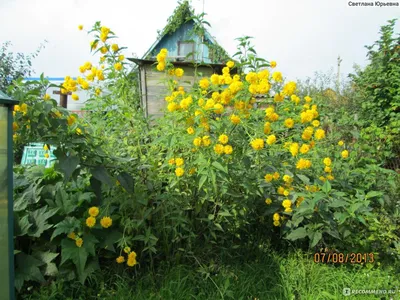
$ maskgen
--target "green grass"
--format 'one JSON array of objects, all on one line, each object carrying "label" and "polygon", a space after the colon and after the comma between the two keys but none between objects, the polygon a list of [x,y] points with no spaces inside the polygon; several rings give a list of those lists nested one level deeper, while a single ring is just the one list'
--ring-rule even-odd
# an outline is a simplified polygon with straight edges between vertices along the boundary
[{"label": "green grass", "polygon": [[[200,299],[251,299],[268,300],[277,299],[281,300],[290,299],[314,300],[321,299],[390,299],[390,296],[364,295],[343,297],[343,288],[360,289],[400,289],[400,276],[390,269],[384,270],[377,268],[369,269],[365,266],[336,266],[314,263],[311,256],[298,251],[289,255],[285,258],[274,253],[249,262],[244,262],[239,259],[229,263],[212,263],[204,264],[195,259],[193,265],[182,265],[171,267],[160,267],[157,273],[149,273],[139,278],[126,275],[122,277],[107,278],[107,283],[98,284],[94,287],[81,287],[77,285],[71,286],[61,282],[54,283],[25,299],[143,299],[170,299],[177,300]],[[400,291],[392,298],[400,300]]]}]

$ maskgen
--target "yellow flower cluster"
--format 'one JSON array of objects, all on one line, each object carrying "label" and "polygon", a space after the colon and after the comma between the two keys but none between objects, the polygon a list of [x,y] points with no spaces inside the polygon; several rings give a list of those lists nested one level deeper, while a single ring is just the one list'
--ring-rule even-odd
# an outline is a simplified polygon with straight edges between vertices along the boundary
[{"label": "yellow flower cluster", "polygon": [[269,81],[269,71],[266,69],[259,72],[260,73],[253,72],[249,72],[246,76],[246,81],[251,84],[250,85],[248,89],[251,94],[266,94],[270,91],[271,85]]},{"label": "yellow flower cluster", "polygon": [[102,25],[100,32],[101,30],[100,39],[103,43],[105,43],[108,37],[108,35],[110,32],[110,28],[103,26]]},{"label": "yellow flower cluster", "polygon": [[279,115],[275,112],[275,108],[273,106],[269,106],[271,107],[266,108],[265,112],[266,118],[268,121],[274,122],[278,120],[279,119]]},{"label": "yellow flower cluster", "polygon": [[158,71],[164,71],[166,66],[166,59],[168,54],[168,50],[164,48],[163,48],[157,56],[157,61],[158,63],[156,67]]},{"label": "yellow flower cluster", "polygon": [[[137,263],[136,259],[137,255],[133,250],[132,252],[130,247],[125,247],[124,250],[125,253],[128,254],[127,257],[127,265],[130,267],[132,267],[136,265]],[[119,264],[123,263],[126,261],[124,256],[122,255],[121,255],[116,258],[116,262]]]},{"label": "yellow flower cluster", "polygon": [[250,144],[253,149],[258,151],[264,148],[264,140],[260,138],[259,138],[252,140]]},{"label": "yellow flower cluster", "polygon": [[280,178],[280,174],[277,172],[276,172],[272,174],[270,173],[266,174],[264,177],[265,181],[267,182],[271,182],[273,180],[278,180]]},{"label": "yellow flower cluster", "polygon": [[296,167],[298,169],[306,169],[310,168],[312,164],[310,160],[304,159],[302,158],[297,162]]},{"label": "yellow flower cluster", "polygon": [[292,212],[292,207],[291,209],[292,204],[291,200],[287,199],[285,199],[284,201],[283,199],[282,205],[285,209],[285,212],[289,213]]}]

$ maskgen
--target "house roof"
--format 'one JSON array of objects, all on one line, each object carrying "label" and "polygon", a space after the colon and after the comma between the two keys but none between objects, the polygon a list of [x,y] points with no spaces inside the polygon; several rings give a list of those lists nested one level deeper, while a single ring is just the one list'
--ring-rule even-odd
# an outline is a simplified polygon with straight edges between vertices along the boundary
[{"label": "house roof", "polygon": [[[230,57],[225,50],[224,50],[204,27],[203,25],[198,22],[195,17],[194,11],[187,0],[184,0],[175,10],[173,14],[167,20],[167,24],[164,28],[159,34],[158,38],[146,52],[141,59],[146,59],[152,52],[166,35],[172,34],[184,24],[190,21],[194,22],[194,23],[202,28],[204,33],[204,37],[208,40],[214,45],[220,47],[226,54],[228,59]],[[206,21],[204,23],[209,25]]]},{"label": "house roof", "polygon": [[8,104],[15,105],[19,103],[20,102],[11,98],[6,94],[0,90],[0,103],[3,104]]},{"label": "house roof", "polygon": [[[135,63],[140,66],[148,64],[152,64],[156,61],[155,60],[147,59],[129,58],[126,58],[129,60]],[[194,63],[189,61],[174,61],[174,65],[180,66],[179,65],[183,66],[187,65],[189,66],[194,65]],[[209,63],[203,63],[199,65],[207,66],[216,67],[221,67],[225,66],[225,64]],[[196,64],[198,65],[200,64]]]}]

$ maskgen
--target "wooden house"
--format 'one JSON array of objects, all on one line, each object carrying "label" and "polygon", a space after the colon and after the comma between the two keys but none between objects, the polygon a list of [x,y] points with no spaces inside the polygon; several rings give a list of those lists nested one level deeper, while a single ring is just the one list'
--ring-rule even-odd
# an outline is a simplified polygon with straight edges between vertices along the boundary
[{"label": "wooden house", "polygon": [[157,117],[163,115],[163,110],[166,106],[165,96],[169,93],[166,87],[162,82],[165,73],[157,71],[155,66],[156,56],[164,47],[168,50],[168,58],[175,66],[184,69],[184,75],[180,81],[182,86],[187,87],[192,86],[196,80],[200,77],[210,76],[214,73],[221,73],[226,62],[230,59],[227,53],[205,29],[202,22],[195,15],[193,10],[189,5],[188,1],[184,1],[175,9],[174,13],[168,20],[167,26],[160,32],[158,38],[141,59],[134,58],[130,58],[138,67],[138,71],[141,100],[141,104],[146,116],[151,117]]}]

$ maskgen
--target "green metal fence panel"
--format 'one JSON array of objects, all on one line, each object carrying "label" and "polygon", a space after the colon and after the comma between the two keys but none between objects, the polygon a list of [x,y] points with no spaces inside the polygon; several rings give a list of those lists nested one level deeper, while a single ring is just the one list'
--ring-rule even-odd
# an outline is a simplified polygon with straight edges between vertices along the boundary
[{"label": "green metal fence panel", "polygon": [[[53,152],[56,148],[52,146],[50,146],[50,150],[44,150],[44,143],[31,143],[24,147],[23,155],[22,157],[21,164],[24,165],[43,165],[47,168],[53,165],[57,159]],[[49,156],[47,159],[45,156],[46,152]]]}]

